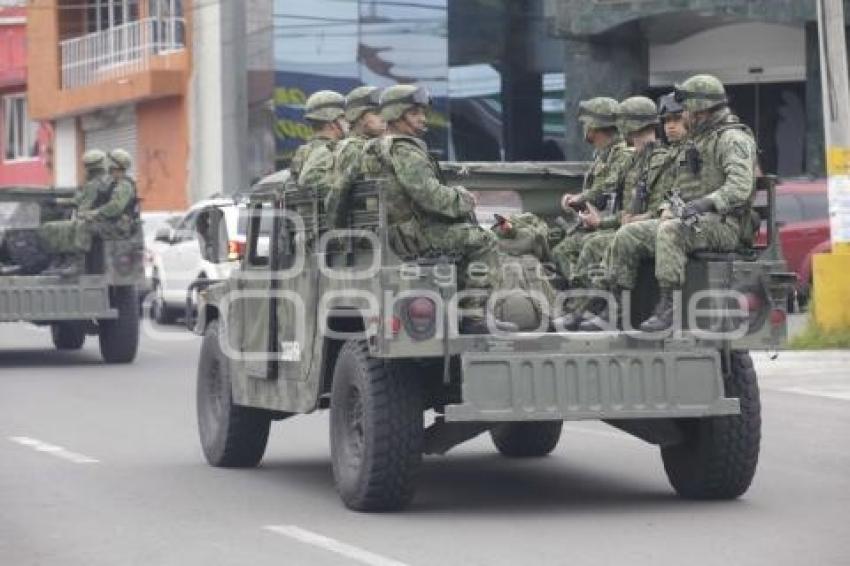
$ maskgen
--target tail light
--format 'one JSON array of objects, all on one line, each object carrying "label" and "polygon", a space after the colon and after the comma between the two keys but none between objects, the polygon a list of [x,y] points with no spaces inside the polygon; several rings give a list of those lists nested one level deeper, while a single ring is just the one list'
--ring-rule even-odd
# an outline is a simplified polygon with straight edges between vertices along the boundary
[{"label": "tail light", "polygon": [[246,248],[245,242],[233,240],[228,241],[228,260],[234,261],[240,259],[244,256]]},{"label": "tail light", "polygon": [[416,297],[409,300],[405,303],[403,317],[405,328],[412,338],[420,340],[429,338],[434,335],[436,327],[436,305],[432,299],[424,297]]},{"label": "tail light", "polygon": [[770,324],[775,327],[780,326],[786,322],[786,314],[784,310],[780,309],[773,309],[770,313]]}]

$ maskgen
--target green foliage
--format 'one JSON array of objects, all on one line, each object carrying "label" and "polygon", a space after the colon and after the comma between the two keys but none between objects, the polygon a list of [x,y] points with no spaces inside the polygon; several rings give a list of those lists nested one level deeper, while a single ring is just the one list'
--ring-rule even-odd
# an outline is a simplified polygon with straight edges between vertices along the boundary
[{"label": "green foliage", "polygon": [[788,349],[809,350],[838,349],[850,349],[850,328],[844,329],[837,331],[826,331],[819,327],[814,320],[810,317],[807,327],[801,333],[789,340],[788,345]]}]

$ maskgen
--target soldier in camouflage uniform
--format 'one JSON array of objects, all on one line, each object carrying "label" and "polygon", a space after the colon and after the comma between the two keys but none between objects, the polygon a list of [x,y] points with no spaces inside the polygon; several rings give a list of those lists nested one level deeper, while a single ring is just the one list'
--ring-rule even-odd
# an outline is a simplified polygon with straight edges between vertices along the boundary
[{"label": "soldier in camouflage uniform", "polygon": [[[641,111],[648,113],[655,108],[651,100],[641,97],[634,97],[620,106],[620,124],[628,139],[635,147],[637,151],[634,161],[625,174],[626,193],[631,195],[621,221],[622,225],[660,217],[666,196],[674,186],[681,143],[686,131],[680,119],[677,123],[683,108],[672,100],[662,97],[658,109],[658,116],[665,125],[665,134],[670,143],[665,146],[660,145],[656,137],[657,120],[639,119]],[[597,277],[589,278],[591,288],[612,289],[611,247],[616,233],[608,233],[587,242],[578,261],[580,271],[593,269]],[[584,316],[579,328],[583,331],[593,331],[603,329],[610,324],[610,314],[607,301],[596,301]],[[592,316],[592,312],[599,312],[598,316]]]},{"label": "soldier in camouflage uniform", "polygon": [[[585,140],[594,147],[594,160],[585,178],[582,193],[574,195],[565,195],[562,201],[562,208],[585,208],[593,212],[598,201],[608,195],[616,195],[622,191],[622,172],[631,160],[632,151],[626,145],[617,129],[617,100],[605,97],[598,97],[579,103],[578,119],[582,124]],[[576,280],[576,263],[584,241],[597,227],[585,222],[583,229],[565,238],[556,244],[553,242],[552,256],[560,272],[573,287],[580,283]]]},{"label": "soldier in camouflage uniform", "polygon": [[688,253],[699,250],[733,251],[738,247],[748,217],[755,184],[756,146],[752,132],[728,110],[725,90],[720,80],[708,75],[695,75],[676,88],[676,100],[682,104],[689,135],[677,159],[675,186],[687,204],[680,218],[673,218],[668,209],[663,210],[661,218],[632,223],[618,231],[611,249],[612,278],[617,289],[634,289],[639,262],[644,258],[655,257],[655,273],[660,289],[660,297],[652,316],[641,324],[641,331],[652,332],[667,330],[672,326],[674,315],[674,294],[683,287]]},{"label": "soldier in camouflage uniform", "polygon": [[340,214],[347,206],[348,195],[353,185],[361,176],[361,156],[367,142],[384,134],[386,125],[379,112],[380,91],[377,87],[361,86],[351,91],[346,98],[345,118],[351,126],[351,131],[349,136],[336,145],[334,160],[334,177],[333,186],[325,201],[325,208],[330,226],[341,227],[342,219]]},{"label": "soldier in camouflage uniform", "polygon": [[[106,156],[112,179],[101,176],[91,183],[92,187],[84,188],[81,192],[80,202],[86,207],[78,211],[74,219],[46,223],[40,228],[39,237],[46,252],[58,255],[44,273],[71,277],[78,274],[83,270],[85,254],[90,250],[94,235],[109,238],[127,237],[138,227],[136,191],[134,183],[126,175],[126,171],[132,165],[130,155],[122,149],[116,149]],[[93,186],[98,190],[95,195]]]},{"label": "soldier in camouflage uniform", "polygon": [[[431,156],[421,138],[427,131],[427,110],[430,106],[430,96],[424,88],[411,85],[396,85],[385,90],[381,96],[381,115],[388,124],[387,135],[369,142],[364,152],[363,171],[366,177],[381,179],[389,226],[389,240],[394,252],[403,259],[412,259],[428,255],[456,255],[459,288],[488,292],[498,287],[499,259],[494,233],[476,224],[474,215],[475,199],[463,186],[445,186],[439,166]],[[469,313],[461,323],[464,333],[488,333],[484,308],[488,300],[486,296],[466,297],[460,304]],[[497,327],[506,330],[516,330],[515,326],[497,321]]]},{"label": "soldier in camouflage uniform", "polygon": [[333,152],[336,142],[345,137],[348,131],[348,126],[345,120],[345,98],[339,93],[325,90],[314,93],[306,100],[304,117],[313,131],[313,136],[307,143],[299,147],[290,165],[291,178],[303,186],[314,187],[324,197],[330,192],[333,172]]}]

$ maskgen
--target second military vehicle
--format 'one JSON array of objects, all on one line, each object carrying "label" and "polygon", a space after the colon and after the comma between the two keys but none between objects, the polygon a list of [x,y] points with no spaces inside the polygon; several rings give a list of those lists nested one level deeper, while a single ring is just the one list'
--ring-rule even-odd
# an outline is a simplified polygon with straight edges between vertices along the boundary
[{"label": "second military vehicle", "polygon": [[139,338],[139,313],[137,287],[143,284],[143,241],[141,227],[130,238],[114,239],[96,238],[86,260],[83,274],[70,277],[40,274],[51,259],[40,248],[37,232],[38,226],[45,221],[66,218],[72,213],[69,207],[59,203],[75,194],[74,189],[51,189],[26,187],[0,189],[0,263],[5,264],[0,269],[0,322],[27,322],[50,327],[54,346],[61,350],[80,350],[88,335],[98,335],[102,358],[108,363],[129,363],[135,359]]}]

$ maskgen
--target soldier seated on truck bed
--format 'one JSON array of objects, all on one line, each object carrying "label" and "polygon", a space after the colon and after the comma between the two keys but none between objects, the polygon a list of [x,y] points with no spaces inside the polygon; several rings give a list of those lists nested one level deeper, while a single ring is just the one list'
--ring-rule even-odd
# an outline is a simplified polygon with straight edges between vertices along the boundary
[{"label": "soldier seated on truck bed", "polygon": [[[43,273],[47,275],[74,276],[83,271],[86,252],[90,250],[94,236],[111,237],[127,237],[139,228],[139,223],[135,183],[125,174],[131,165],[131,157],[124,149],[116,149],[107,154],[95,151],[88,152],[84,157],[88,180],[70,204],[77,205],[76,219],[48,222],[41,226],[39,234],[44,250],[55,255],[51,264]],[[103,174],[108,162],[109,176]]]},{"label": "soldier seated on truck bed", "polygon": [[[610,261],[612,288],[616,297],[634,288],[639,264],[643,259],[653,257],[661,295],[652,316],[640,325],[640,329],[647,332],[665,331],[673,325],[675,304],[674,295],[683,287],[688,253],[701,250],[727,252],[733,252],[752,235],[753,227],[750,222],[750,207],[754,192],[757,154],[754,137],[750,129],[729,111],[724,85],[717,78],[707,75],[695,75],[676,88],[676,100],[682,104],[689,132],[689,136],[679,155],[674,184],[685,204],[678,217],[674,217],[668,207],[660,218],[631,223],[619,229],[611,246]],[[600,317],[597,329],[614,324],[613,314],[606,309]]]},{"label": "soldier seated on truck bed", "polygon": [[[425,143],[421,138],[427,131],[427,111],[431,103],[430,96],[426,89],[411,85],[396,85],[385,90],[380,97],[381,115],[389,126],[387,135],[369,143],[364,156],[364,172],[367,177],[380,177],[386,181],[383,190],[390,229],[390,246],[403,259],[413,259],[433,254],[457,255],[458,288],[479,291],[475,295],[462,298],[459,304],[466,312],[461,325],[462,333],[488,333],[485,309],[489,293],[498,286],[500,267],[495,235],[474,221],[475,197],[462,186],[448,186],[443,183],[439,166],[431,156]],[[516,325],[495,320],[497,328],[508,331],[516,330]]]}]

